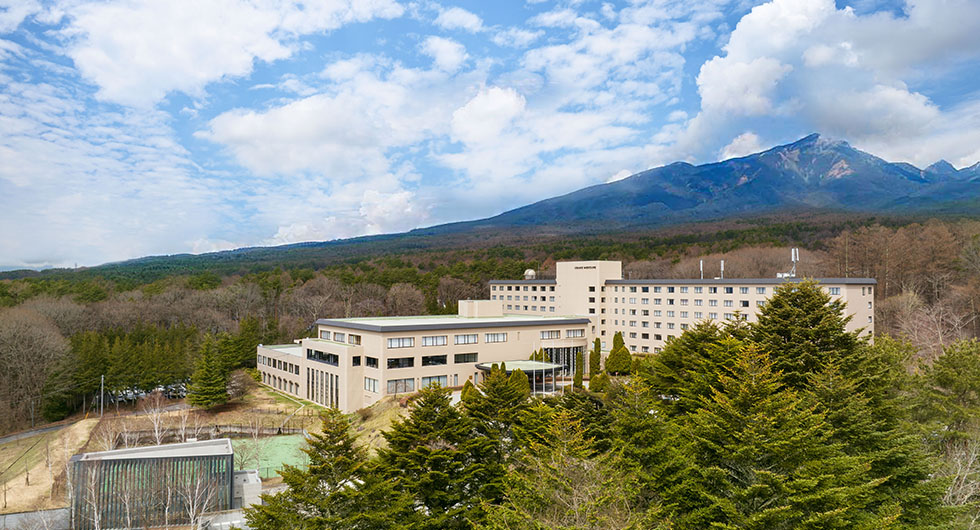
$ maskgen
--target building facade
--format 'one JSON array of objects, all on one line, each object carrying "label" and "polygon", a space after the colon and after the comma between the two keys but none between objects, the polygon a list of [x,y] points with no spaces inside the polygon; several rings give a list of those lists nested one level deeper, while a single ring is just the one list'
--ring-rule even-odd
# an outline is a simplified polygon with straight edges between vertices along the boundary
[{"label": "building facade", "polygon": [[[620,261],[588,261],[584,262],[558,262],[555,279],[500,280],[490,282],[490,297],[503,305],[503,312],[524,315],[575,314],[589,316],[605,351],[616,332],[622,332],[627,347],[634,353],[655,353],[660,352],[668,339],[678,336],[696,323],[705,320],[723,321],[738,318],[754,323],[757,312],[780,284],[804,281],[800,278],[711,279],[623,279]],[[874,288],[877,281],[867,278],[823,278],[816,280],[829,295],[846,303],[846,310],[851,319],[847,326],[849,331],[859,331],[870,336],[874,329]]]},{"label": "building facade", "polygon": [[549,357],[564,367],[563,372],[573,373],[577,352],[586,352],[588,339],[592,334],[591,319],[584,317],[564,317],[545,315],[515,315],[503,313],[501,303],[485,301],[461,301],[459,315],[336,319],[321,319],[316,322],[317,336],[300,340],[298,344],[258,347],[257,365],[264,383],[286,393],[326,406],[350,412],[371,405],[385,396],[409,393],[432,384],[453,387],[462,386],[468,379],[478,384],[482,373],[477,364],[496,363],[529,358],[533,351],[544,348]]},{"label": "building facade", "polygon": [[[657,353],[670,340],[700,321],[742,319],[751,322],[778,285],[802,279],[702,279],[692,280],[624,279],[619,261],[558,262],[554,279],[495,280],[490,282],[490,300],[460,301],[459,315],[371,318],[323,319],[316,321],[317,335],[288,345],[258,346],[258,367],[264,383],[290,395],[349,412],[371,405],[387,395],[409,393],[432,384],[458,388],[468,380],[479,383],[482,371],[475,365],[528,359],[532,352],[544,347],[550,361],[561,366],[561,376],[573,373],[578,352],[586,352],[596,336],[607,351],[616,332],[622,332],[627,347],[634,353]],[[873,279],[828,279],[817,279],[831,297],[846,302],[850,330],[873,334]]]}]

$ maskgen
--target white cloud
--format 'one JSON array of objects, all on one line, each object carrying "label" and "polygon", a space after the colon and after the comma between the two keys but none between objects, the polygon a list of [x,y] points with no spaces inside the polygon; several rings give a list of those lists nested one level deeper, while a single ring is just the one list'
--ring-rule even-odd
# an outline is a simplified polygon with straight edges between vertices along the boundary
[{"label": "white cloud", "polygon": [[[980,59],[980,34],[967,21],[980,19],[980,4],[966,0],[951,0],[944,3],[909,1],[905,17],[884,13],[859,15],[849,8],[838,9],[833,0],[773,0],[750,10],[738,23],[721,55],[704,62],[697,80],[702,108],[677,136],[674,154],[686,154],[702,161],[716,153],[711,147],[765,120],[781,123],[780,130],[797,130],[801,135],[814,130],[847,139],[856,146],[876,146],[876,154],[925,166],[940,158],[961,159],[976,151],[973,132],[980,129],[980,120],[971,121],[934,103],[927,94],[910,87],[931,76],[944,74],[947,70]],[[931,150],[916,148],[904,155],[897,146],[912,137]],[[964,130],[958,139],[944,135],[954,122]],[[941,134],[951,141],[943,145],[927,140]]]},{"label": "white cloud", "polygon": [[511,88],[491,87],[480,92],[464,105],[455,111],[452,116],[451,129],[455,138],[464,142],[474,144],[491,141],[498,137],[510,123],[525,111],[526,99]]},{"label": "white cloud", "polygon": [[491,40],[499,46],[505,46],[517,48],[524,48],[531,44],[543,36],[545,32],[543,30],[531,31],[519,28],[506,28],[508,29],[498,31],[492,36]]},{"label": "white cloud", "polygon": [[69,38],[68,53],[84,76],[99,86],[99,97],[114,102],[143,107],[155,104],[172,91],[180,91],[199,98],[207,84],[228,78],[243,77],[251,73],[255,61],[273,62],[290,56],[298,49],[295,43],[297,36],[335,29],[347,23],[365,21],[375,17],[389,18],[401,15],[403,9],[391,0],[367,1],[339,0],[306,5],[291,1],[258,3],[241,0],[217,0],[206,2],[183,0],[160,2],[152,0],[130,0],[122,3],[99,3],[75,5],[68,10],[70,23],[63,33]]},{"label": "white cloud", "polygon": [[457,71],[463,63],[468,58],[465,48],[459,43],[450,39],[436,36],[430,36],[422,42],[421,47],[422,52],[431,57],[434,61],[437,67],[444,71],[451,73]]},{"label": "white cloud", "polygon": [[24,19],[40,11],[41,7],[40,3],[35,0],[0,0],[0,34],[9,33],[17,29]]},{"label": "white cloud", "polygon": [[782,64],[777,60],[767,57],[759,57],[747,62],[734,62],[716,57],[702,65],[697,81],[702,102],[702,108],[709,111],[717,111],[748,115],[755,115],[773,112],[773,108],[770,96],[779,81],[792,70],[791,66]]},{"label": "white cloud", "polygon": [[440,12],[435,20],[435,24],[445,29],[453,30],[458,29],[474,33],[481,31],[483,28],[483,22],[481,18],[475,14],[460,7],[451,7]]},{"label": "white cloud", "polygon": [[629,170],[623,169],[614,174],[608,178],[605,182],[610,183],[625,179],[635,173]]},{"label": "white cloud", "polygon": [[736,137],[727,145],[722,149],[719,156],[721,160],[726,160],[744,156],[762,151],[764,147],[759,138],[755,133],[749,132],[745,132]]}]

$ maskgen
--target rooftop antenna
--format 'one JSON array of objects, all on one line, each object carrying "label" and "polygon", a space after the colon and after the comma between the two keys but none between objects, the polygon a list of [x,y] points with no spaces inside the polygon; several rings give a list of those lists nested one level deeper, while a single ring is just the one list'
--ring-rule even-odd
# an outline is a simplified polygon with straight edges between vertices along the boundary
[{"label": "rooftop antenna", "polygon": [[790,271],[785,273],[777,273],[777,278],[795,278],[796,276],[797,263],[800,261],[798,248],[791,248],[791,257],[792,267]]},{"label": "rooftop antenna", "polygon": [[725,261],[723,260],[721,260],[720,265],[720,279],[724,279]]},{"label": "rooftop antenna", "polygon": [[703,261],[703,259],[702,258],[701,260],[699,260],[700,277],[703,281],[704,278]]}]

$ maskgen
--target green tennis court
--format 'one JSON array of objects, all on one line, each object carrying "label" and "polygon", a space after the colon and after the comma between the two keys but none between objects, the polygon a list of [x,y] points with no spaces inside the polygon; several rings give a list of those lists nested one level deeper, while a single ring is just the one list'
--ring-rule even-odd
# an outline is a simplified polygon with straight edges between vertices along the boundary
[{"label": "green tennis court", "polygon": [[243,469],[258,469],[260,474],[263,479],[275,477],[284,464],[300,467],[305,467],[308,463],[307,455],[301,450],[307,446],[304,436],[300,434],[260,438],[256,440],[243,438],[232,440],[236,462],[236,468]]}]

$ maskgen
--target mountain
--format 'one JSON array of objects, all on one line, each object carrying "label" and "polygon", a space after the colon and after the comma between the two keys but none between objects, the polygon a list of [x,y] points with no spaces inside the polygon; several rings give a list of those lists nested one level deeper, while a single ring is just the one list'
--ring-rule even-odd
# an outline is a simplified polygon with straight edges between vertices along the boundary
[{"label": "mountain", "polygon": [[795,142],[743,157],[698,166],[679,162],[641,172],[619,181],[594,186],[512,210],[490,218],[423,229],[427,233],[459,232],[479,228],[500,228],[533,226],[588,230],[659,226],[684,222],[780,211],[817,210],[897,214],[933,211],[975,213],[976,202],[980,197],[980,164],[959,171],[946,161],[940,161],[922,170],[908,163],[892,163],[857,149],[845,142],[812,134]]}]

